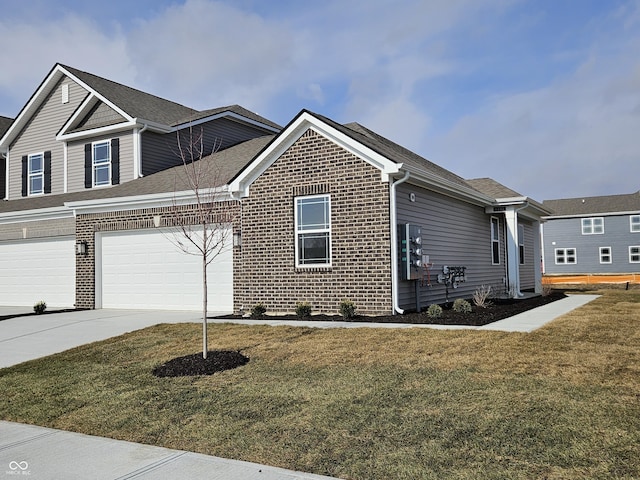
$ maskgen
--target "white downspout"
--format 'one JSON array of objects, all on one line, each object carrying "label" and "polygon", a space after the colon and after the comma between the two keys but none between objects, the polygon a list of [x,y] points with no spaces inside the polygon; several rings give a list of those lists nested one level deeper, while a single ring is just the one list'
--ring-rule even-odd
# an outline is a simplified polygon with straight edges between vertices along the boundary
[{"label": "white downspout", "polygon": [[138,178],[143,177],[142,170],[142,135],[148,128],[148,124],[143,124],[141,129],[137,130],[136,135],[136,160],[134,163],[134,178]]},{"label": "white downspout", "polygon": [[394,313],[404,314],[404,310],[399,307],[398,266],[397,223],[396,200],[396,189],[398,185],[405,182],[409,179],[410,175],[411,174],[406,170],[404,176],[400,179],[392,183],[390,189],[390,222],[391,244],[391,252],[392,284],[392,300]]}]

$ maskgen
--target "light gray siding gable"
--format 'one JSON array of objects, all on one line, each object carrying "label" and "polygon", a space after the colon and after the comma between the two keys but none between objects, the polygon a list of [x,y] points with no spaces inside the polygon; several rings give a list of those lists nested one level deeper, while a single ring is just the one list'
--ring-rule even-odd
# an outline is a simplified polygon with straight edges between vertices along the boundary
[{"label": "light gray siding gable", "polygon": [[[9,158],[9,200],[22,197],[22,171],[21,160],[23,156],[47,151],[51,151],[51,176],[52,194],[64,193],[64,148],[63,143],[56,140],[56,136],[65,123],[86,97],[88,93],[85,89],[68,78],[64,77],[58,82],[49,95],[16,138],[10,147]],[[63,104],[63,85],[67,85],[68,91],[68,101]]]}]

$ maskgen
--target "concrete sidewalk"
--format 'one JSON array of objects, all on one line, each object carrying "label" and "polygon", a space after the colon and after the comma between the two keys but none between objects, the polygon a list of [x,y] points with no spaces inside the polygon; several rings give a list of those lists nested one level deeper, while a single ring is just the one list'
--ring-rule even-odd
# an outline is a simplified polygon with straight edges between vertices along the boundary
[{"label": "concrete sidewalk", "polygon": [[331,480],[331,477],[298,472],[246,462],[140,444],[9,422],[0,421],[0,477],[4,474],[9,478],[22,478],[26,476],[41,480],[79,480],[170,479],[176,478],[222,480]]}]

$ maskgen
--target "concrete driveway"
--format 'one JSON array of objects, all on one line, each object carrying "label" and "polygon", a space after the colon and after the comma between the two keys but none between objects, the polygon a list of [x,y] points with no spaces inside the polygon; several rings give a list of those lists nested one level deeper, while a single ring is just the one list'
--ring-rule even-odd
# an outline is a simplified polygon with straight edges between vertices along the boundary
[{"label": "concrete driveway", "polygon": [[[182,323],[201,322],[201,317],[198,312],[188,311],[113,310],[102,309],[98,310],[86,310],[38,315],[20,316],[0,321],[0,369],[37,358],[43,357],[81,345],[105,339],[160,323]],[[34,311],[28,307],[0,307],[0,316],[25,314]]]}]

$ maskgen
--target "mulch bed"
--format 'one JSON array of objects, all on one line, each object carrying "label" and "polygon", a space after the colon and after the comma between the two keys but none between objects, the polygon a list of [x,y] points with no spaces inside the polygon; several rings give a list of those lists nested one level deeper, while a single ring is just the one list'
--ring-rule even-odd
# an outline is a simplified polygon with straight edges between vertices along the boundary
[{"label": "mulch bed", "polygon": [[202,352],[186,356],[176,358],[154,368],[152,374],[158,377],[173,377],[203,375],[211,375],[215,373],[236,368],[244,365],[249,362],[249,358],[237,351],[217,350],[207,351],[207,358],[203,359]]},{"label": "mulch bed", "polygon": [[[483,308],[472,305],[472,311],[468,313],[455,312],[450,305],[443,305],[443,315],[438,318],[432,318],[427,315],[426,310],[419,312],[411,312],[400,315],[376,316],[356,316],[350,321],[359,322],[429,324],[457,325],[472,326],[483,326],[515,315],[566,297],[565,293],[561,291],[555,291],[545,296],[539,296],[520,300],[506,299],[494,299],[489,306]],[[277,320],[334,321],[346,321],[339,315],[314,315],[304,318],[300,318],[294,315],[287,315],[271,316],[267,314],[261,317],[262,319]],[[247,318],[236,315],[227,315],[215,318],[222,319],[240,319]]]}]

